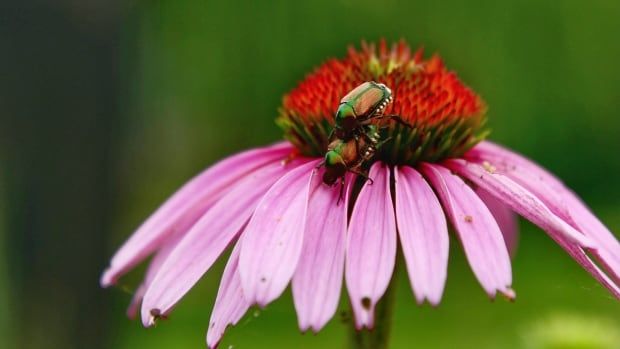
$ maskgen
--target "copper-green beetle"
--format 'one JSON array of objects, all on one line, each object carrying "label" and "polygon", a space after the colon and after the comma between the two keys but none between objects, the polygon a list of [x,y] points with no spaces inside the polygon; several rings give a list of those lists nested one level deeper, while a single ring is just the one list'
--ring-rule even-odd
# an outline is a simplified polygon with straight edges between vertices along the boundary
[{"label": "copper-green beetle", "polygon": [[369,124],[371,120],[382,116],[384,111],[387,106],[393,99],[391,90],[386,85],[372,81],[365,82],[355,88],[342,98],[335,115],[335,124],[333,132],[336,138],[341,139],[345,141],[358,136],[364,133],[363,125]]},{"label": "copper-green beetle", "polygon": [[367,142],[363,139],[352,139],[345,141],[338,139],[332,141],[329,145],[323,161],[321,165],[325,165],[325,171],[323,175],[323,182],[328,185],[334,185],[338,179],[343,180],[346,172],[351,172],[367,177],[362,171],[362,166],[373,157],[378,146],[380,146],[379,139],[379,135],[373,127],[372,132],[369,136],[370,142]]}]

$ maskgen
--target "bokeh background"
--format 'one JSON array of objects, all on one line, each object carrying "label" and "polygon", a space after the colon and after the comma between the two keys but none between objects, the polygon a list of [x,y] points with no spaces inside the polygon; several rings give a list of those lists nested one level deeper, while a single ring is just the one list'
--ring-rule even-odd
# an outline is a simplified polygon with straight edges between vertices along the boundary
[{"label": "bokeh background", "polygon": [[[242,149],[272,142],[281,136],[273,121],[282,96],[325,58],[344,55],[347,46],[365,40],[404,38],[413,46],[425,45],[428,53],[439,52],[462,79],[480,93],[490,105],[491,137],[541,162],[574,188],[613,231],[620,232],[620,2],[616,0],[408,1],[215,1],[207,0],[145,1],[63,0],[55,1],[2,1],[0,15],[0,348],[201,348],[222,267],[219,263],[179,305],[169,320],[148,331],[123,316],[141,270],[124,279],[122,288],[100,290],[97,279],[113,252],[149,213],[182,183],[215,160]],[[620,305],[541,231],[522,221],[522,239],[513,266],[517,301],[513,304],[501,299],[490,302],[475,280],[453,239],[445,301],[437,308],[415,306],[406,276],[401,272],[392,346],[399,348],[620,348]],[[265,310],[253,312],[225,336],[222,348],[343,348],[346,338],[346,320],[337,316],[321,334],[299,334],[289,292]]]}]

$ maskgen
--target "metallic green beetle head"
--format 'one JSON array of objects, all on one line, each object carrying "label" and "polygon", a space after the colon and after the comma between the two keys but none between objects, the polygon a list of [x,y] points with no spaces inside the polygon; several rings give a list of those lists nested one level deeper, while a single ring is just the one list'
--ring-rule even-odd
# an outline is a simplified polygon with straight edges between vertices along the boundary
[{"label": "metallic green beetle head", "polygon": [[347,171],[347,166],[343,159],[341,155],[334,150],[326,152],[325,159],[325,171],[322,179],[325,184],[329,185],[333,185],[337,180],[345,175]]}]

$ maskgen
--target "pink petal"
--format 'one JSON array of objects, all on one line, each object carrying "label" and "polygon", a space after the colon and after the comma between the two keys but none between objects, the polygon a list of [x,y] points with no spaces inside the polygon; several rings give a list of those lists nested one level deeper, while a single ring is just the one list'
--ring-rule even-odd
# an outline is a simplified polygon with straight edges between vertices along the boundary
[{"label": "pink petal", "polygon": [[145,283],[141,283],[135,290],[131,301],[126,311],[127,317],[133,320],[137,317],[138,311],[140,308],[144,295],[146,291],[147,287]]},{"label": "pink petal", "polygon": [[472,153],[468,153],[468,158],[479,163],[486,162],[536,195],[554,213],[578,230],[598,243],[598,248],[592,252],[613,276],[617,283],[620,283],[620,243],[612,233],[602,224],[579,198],[558,179],[540,166],[518,154],[499,146],[486,142],[481,146],[477,146]]},{"label": "pink petal", "polygon": [[441,206],[433,191],[420,173],[408,166],[394,168],[396,204],[396,213],[399,235],[411,283],[418,303],[423,303],[425,298],[432,304],[436,306],[440,302],[446,280],[449,245],[447,223]]},{"label": "pink petal", "polygon": [[374,327],[374,308],[376,304],[386,291],[393,273],[395,263],[397,239],[396,234],[396,225],[390,189],[390,167],[378,162],[371,167],[369,176],[373,179],[374,183],[367,181],[361,189],[352,212],[348,231],[345,270],[345,277],[350,299],[355,316],[356,328],[360,329],[364,327],[370,328]]},{"label": "pink petal", "polygon": [[305,225],[310,183],[314,173],[314,168],[319,161],[313,161],[291,171],[274,184],[261,200],[256,209],[242,236],[239,266],[239,270],[245,295],[250,302],[264,306],[279,296],[284,290],[292,277],[301,254]]},{"label": "pink petal", "polygon": [[565,187],[561,180],[560,180],[548,171],[537,165],[532,161],[497,144],[487,141],[482,141],[465,154],[465,158],[470,159],[475,158],[488,160],[495,165],[506,166],[517,166],[532,171],[532,175],[540,178],[555,188]]},{"label": "pink petal", "polygon": [[332,318],[337,309],[341,290],[344,266],[348,200],[354,177],[350,176],[346,178],[345,198],[339,203],[340,187],[330,187],[322,183],[322,170],[313,177],[310,189],[310,196],[308,206],[307,220],[301,256],[292,281],[292,290],[300,328],[304,332],[310,328],[316,333]]},{"label": "pink petal", "polygon": [[588,256],[583,249],[567,239],[563,236],[555,234],[550,237],[557,242],[560,246],[604,287],[608,289],[619,301],[620,299],[620,286],[603,273],[598,267]]},{"label": "pink petal", "polygon": [[102,276],[100,282],[103,287],[107,287],[115,283],[117,279],[153,252],[173,233],[189,229],[205,211],[229,189],[231,185],[250,172],[264,165],[282,159],[293,149],[289,143],[283,142],[272,146],[246,151],[220,161],[192,179],[176,192],[149,217],[131,236],[114,255],[108,268]]},{"label": "pink petal", "polygon": [[238,234],[250,217],[260,199],[274,182],[298,163],[283,166],[279,163],[273,163],[254,172],[243,179],[238,183],[201,218],[183,238],[175,248],[159,270],[144,297],[142,308],[142,319],[145,326],[152,325],[157,316],[167,314],[178,301],[202,276],[211,266],[223,251]]},{"label": "pink petal", "polygon": [[510,260],[502,234],[495,220],[489,210],[471,188],[457,176],[452,174],[448,169],[438,165],[422,164],[422,171],[432,184],[443,204],[445,210],[457,232],[462,244],[469,262],[477,278],[490,297],[495,297],[497,290],[511,298],[515,293],[510,288],[512,280]]},{"label": "pink petal", "polygon": [[503,174],[496,172],[473,163],[468,163],[463,160],[446,160],[447,166],[466,178],[472,181],[509,206],[516,212],[540,227],[549,233],[556,233],[561,234],[570,240],[582,246],[593,246],[590,239],[569,225],[563,220],[554,214],[532,193]]},{"label": "pink petal", "polygon": [[223,336],[225,331],[229,325],[235,325],[240,320],[250,307],[250,303],[245,299],[238,270],[240,244],[238,243],[233,250],[223,273],[215,303],[209,324],[209,328],[207,332],[206,341],[209,348],[215,348]]},{"label": "pink petal", "polygon": [[575,227],[586,234],[597,242],[599,247],[591,251],[597,259],[611,275],[617,285],[620,285],[620,244],[613,235],[596,217],[578,197],[570,192],[572,194],[563,194],[565,204],[568,206],[570,216],[566,219]]},{"label": "pink petal", "polygon": [[475,192],[485,204],[495,219],[502,232],[505,243],[509,252],[510,256],[514,258],[518,244],[519,235],[518,224],[518,217],[510,208],[483,189],[477,188]]},{"label": "pink petal", "polygon": [[155,276],[165,261],[184,235],[185,234],[175,234],[177,235],[172,237],[167,241],[166,241],[150,262],[143,281],[134,293],[132,300],[127,310],[127,316],[132,319],[136,317],[144,296],[144,295],[152,282]]},{"label": "pink petal", "polygon": [[[618,290],[618,283],[611,280],[593,263],[580,246],[590,247],[592,242],[565,222],[550,211],[538,198],[514,181],[499,172],[488,171],[476,164],[466,162],[462,160],[449,160],[448,166],[484,189],[513,208],[517,212],[542,228],[557,242],[580,264],[604,286],[610,290],[616,297],[620,298]],[[601,254],[605,249],[598,247],[599,258],[608,257]],[[610,264],[604,264],[606,268],[610,268]],[[570,204],[570,199],[566,200]]]}]

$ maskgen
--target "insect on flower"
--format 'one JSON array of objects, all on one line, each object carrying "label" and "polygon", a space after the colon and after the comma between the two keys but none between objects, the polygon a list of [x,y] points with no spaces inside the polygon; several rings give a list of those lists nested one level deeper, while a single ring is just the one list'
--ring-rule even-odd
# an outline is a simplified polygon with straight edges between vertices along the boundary
[{"label": "insect on flower", "polygon": [[341,190],[341,197],[344,186],[344,176],[348,171],[359,175],[369,180],[362,167],[365,163],[372,159],[378,147],[387,142],[389,138],[379,143],[379,129],[371,123],[382,118],[387,117],[408,126],[401,118],[396,115],[383,116],[385,109],[393,100],[392,91],[384,84],[372,81],[368,81],[359,85],[346,94],[341,100],[335,115],[335,124],[329,137],[330,141],[324,160],[318,167],[325,166],[326,170],[323,176],[323,182],[328,185],[332,185],[340,178]]},{"label": "insect on flower", "polygon": [[[448,272],[449,226],[458,238],[475,277],[490,299],[502,294],[513,300],[511,258],[518,235],[516,213],[538,226],[614,297],[620,300],[620,244],[615,236],[563,182],[538,164],[506,148],[486,140],[486,103],[435,55],[425,60],[422,50],[413,53],[403,41],[390,47],[383,41],[378,44],[364,44],[361,50],[351,49],[345,58],[330,60],[308,76],[284,98],[277,121],[287,141],[233,155],[212,166],[188,182],[143,223],[116,253],[100,280],[103,287],[115,285],[122,276],[152,255],[145,277],[136,291],[128,314],[139,315],[147,328],[171,313],[174,307],[232,245],[229,259],[223,273],[207,332],[207,346],[215,349],[228,326],[238,323],[253,305],[266,306],[281,296],[290,284],[300,329],[319,332],[337,312],[343,286],[347,291],[356,330],[381,327],[374,310],[387,296],[400,248],[415,300],[436,305],[441,301]],[[345,180],[344,194],[325,185]],[[374,183],[355,180],[367,170]],[[384,116],[397,122],[381,122]]]},{"label": "insect on flower", "polygon": [[379,142],[379,135],[376,125],[369,125],[365,127],[364,137],[358,138],[352,138],[347,141],[339,138],[335,139],[328,145],[328,149],[322,162],[317,167],[325,166],[325,170],[322,179],[324,184],[333,185],[340,179],[340,191],[339,202],[342,198],[345,185],[344,180],[346,173],[349,172],[356,174],[368,180],[372,183],[372,179],[366,174],[367,170],[363,166],[374,157],[377,149],[389,140],[389,138]]},{"label": "insect on flower", "polygon": [[345,95],[341,100],[335,115],[335,124],[331,134],[337,138],[346,141],[352,138],[356,138],[363,137],[370,141],[368,137],[369,131],[365,126],[369,125],[374,121],[386,117],[405,125],[409,125],[397,115],[384,115],[385,108],[393,101],[392,91],[385,84],[369,81],[361,84]]},{"label": "insect on flower", "polygon": [[364,126],[370,123],[373,119],[382,117],[386,107],[393,99],[391,90],[386,85],[371,81],[362,83],[344,96],[341,100],[335,115],[335,123],[333,131],[333,135],[337,138],[344,140],[365,135]]}]

